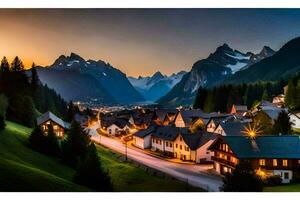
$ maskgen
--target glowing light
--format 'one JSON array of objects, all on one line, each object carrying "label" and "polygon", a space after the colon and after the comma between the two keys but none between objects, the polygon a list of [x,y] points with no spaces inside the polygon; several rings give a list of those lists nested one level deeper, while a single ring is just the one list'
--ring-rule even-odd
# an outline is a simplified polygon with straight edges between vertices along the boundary
[{"label": "glowing light", "polygon": [[265,179],[267,177],[267,173],[261,169],[259,168],[260,169],[256,170],[256,174],[263,179]]},{"label": "glowing light", "polygon": [[252,139],[253,139],[258,135],[261,133],[260,127],[258,125],[254,124],[253,125],[249,124],[248,127],[245,128],[242,132],[247,136]]}]

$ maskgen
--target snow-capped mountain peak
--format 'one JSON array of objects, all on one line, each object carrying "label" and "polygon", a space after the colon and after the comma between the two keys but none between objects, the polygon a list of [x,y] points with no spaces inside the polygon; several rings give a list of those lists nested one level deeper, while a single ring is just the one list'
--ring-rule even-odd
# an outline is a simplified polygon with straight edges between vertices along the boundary
[{"label": "snow-capped mountain peak", "polygon": [[128,79],[133,86],[148,100],[152,101],[157,99],[164,95],[165,94],[170,90],[181,80],[183,76],[183,75],[187,73],[185,71],[181,71],[175,74],[175,73],[169,76],[164,75],[160,72],[159,71],[150,76],[142,77],[140,76],[137,78],[132,77],[128,77]]}]

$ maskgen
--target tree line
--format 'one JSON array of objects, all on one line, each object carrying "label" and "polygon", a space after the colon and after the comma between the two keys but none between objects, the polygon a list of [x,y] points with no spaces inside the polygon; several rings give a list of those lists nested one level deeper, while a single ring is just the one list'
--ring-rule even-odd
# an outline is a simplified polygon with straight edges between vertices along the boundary
[{"label": "tree line", "polygon": [[0,112],[0,129],[2,124],[4,124],[4,120],[7,119],[24,125],[30,127],[34,127],[36,118],[39,113],[45,112],[49,110],[61,117],[65,117],[67,109],[67,104],[61,96],[56,93],[53,89],[51,89],[46,85],[41,84],[37,73],[35,64],[33,63],[30,71],[25,71],[23,63],[17,55],[10,64],[5,56],[1,61],[0,68],[0,102],[5,102],[1,105]]},{"label": "tree line", "polygon": [[240,105],[245,105],[249,108],[258,102],[262,100],[267,100],[271,102],[273,95],[278,95],[283,93],[283,87],[287,84],[285,80],[281,79],[273,82],[264,82],[260,81],[255,83],[248,84],[230,85],[224,85],[212,88],[199,88],[196,97],[193,107],[202,109],[206,112],[229,112],[233,104]]}]

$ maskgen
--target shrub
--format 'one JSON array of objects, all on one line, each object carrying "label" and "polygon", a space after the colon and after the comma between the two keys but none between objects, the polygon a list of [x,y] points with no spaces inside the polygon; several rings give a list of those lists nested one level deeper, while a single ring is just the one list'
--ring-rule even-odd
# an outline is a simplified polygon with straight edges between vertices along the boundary
[{"label": "shrub", "polygon": [[264,182],[265,186],[277,186],[282,184],[282,180],[280,176],[276,175],[272,176],[267,177],[265,181]]}]

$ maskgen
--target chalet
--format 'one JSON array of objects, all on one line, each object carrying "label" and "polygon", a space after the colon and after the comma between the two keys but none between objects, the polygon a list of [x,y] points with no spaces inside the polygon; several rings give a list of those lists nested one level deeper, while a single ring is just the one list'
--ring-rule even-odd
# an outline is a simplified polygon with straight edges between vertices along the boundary
[{"label": "chalet", "polygon": [[217,126],[222,122],[228,121],[229,120],[234,119],[234,116],[230,115],[218,115],[220,116],[211,117],[207,123],[206,127],[206,131],[209,132],[214,132]]},{"label": "chalet", "polygon": [[296,129],[300,129],[300,113],[289,113],[290,121],[292,124],[291,123],[292,128]]},{"label": "chalet", "polygon": [[154,132],[152,134],[152,150],[156,151],[160,151],[171,156],[175,155],[174,154],[174,141],[179,134],[182,133],[188,133],[188,128],[181,128],[173,126],[158,126]]},{"label": "chalet", "polygon": [[237,164],[242,160],[248,160],[256,171],[263,177],[267,176],[278,175],[282,178],[282,183],[289,183],[294,178],[300,178],[300,140],[299,136],[259,136],[253,139],[245,136],[219,136],[208,149],[214,153],[212,159],[214,162],[214,169],[221,174],[231,173]]},{"label": "chalet", "polygon": [[134,110],[136,111],[132,112],[131,116],[129,120],[129,121],[133,126],[134,127],[138,129],[145,129],[149,127],[155,118],[155,116],[154,112],[148,110],[147,112],[145,111],[143,112],[139,110]]},{"label": "chalet", "polygon": [[248,108],[247,110],[247,106],[243,105],[237,105],[233,104],[231,109],[230,114],[245,115],[246,112],[247,114]]},{"label": "chalet", "polygon": [[111,136],[115,136],[121,134],[121,133],[125,133],[125,134],[129,133],[131,126],[129,122],[125,119],[120,119],[122,118],[118,119],[117,119],[106,128],[107,133]]},{"label": "chalet", "polygon": [[243,132],[248,125],[248,123],[237,121],[229,121],[227,122],[222,122],[218,124],[218,125],[214,131],[214,133],[219,134],[225,136],[241,136],[245,134]]},{"label": "chalet", "polygon": [[152,134],[155,130],[156,127],[152,126],[148,127],[150,128],[140,130],[135,133],[134,132],[133,139],[133,144],[137,147],[143,149],[150,149],[152,145],[152,141],[151,138]]},{"label": "chalet", "polygon": [[212,144],[217,137],[217,134],[205,132],[206,131],[199,131],[195,133],[184,133],[178,134],[176,138],[173,143],[174,145],[173,144],[174,157],[185,161],[192,161],[196,163],[199,163],[211,161],[212,153],[213,152],[208,151],[208,147]]},{"label": "chalet", "polygon": [[155,117],[154,121],[155,120],[157,125],[169,125],[174,122],[174,120],[178,111],[177,109],[157,109],[153,112],[155,112]]},{"label": "chalet", "polygon": [[37,124],[45,134],[47,134],[49,125],[52,125],[54,133],[60,138],[63,138],[66,131],[67,130],[70,128],[70,124],[69,123],[64,121],[52,113],[53,112],[48,111],[36,119],[37,123]]},{"label": "chalet", "polygon": [[208,148],[213,142],[217,137],[217,134],[200,131],[193,133],[189,132],[188,128],[181,128],[173,126],[151,126],[147,129],[138,131],[134,134],[133,139],[133,144],[138,147],[142,149],[146,149],[150,148],[154,151],[159,151],[166,155],[186,161],[190,161],[198,163],[203,162],[211,161],[212,152],[208,151]]},{"label": "chalet", "polygon": [[175,118],[174,123],[176,127],[190,127],[193,123],[196,120],[200,118],[204,121],[205,125],[207,123],[211,116],[210,114],[206,113],[199,109],[196,109],[192,110],[183,110],[177,113],[176,117]]}]

